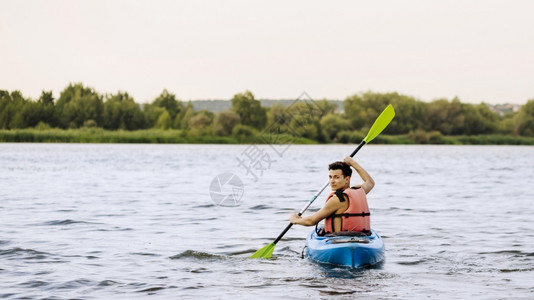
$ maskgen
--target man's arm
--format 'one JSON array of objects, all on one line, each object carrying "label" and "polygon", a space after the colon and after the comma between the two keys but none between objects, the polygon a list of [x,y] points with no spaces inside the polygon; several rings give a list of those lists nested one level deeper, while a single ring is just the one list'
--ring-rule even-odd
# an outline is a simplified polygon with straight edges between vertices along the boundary
[{"label": "man's arm", "polygon": [[335,212],[342,206],[342,202],[340,202],[337,196],[333,196],[330,200],[327,201],[323,208],[314,214],[306,217],[301,217],[296,214],[291,215],[290,219],[289,219],[292,224],[296,224],[306,226],[311,226],[315,225]]},{"label": "man's arm", "polygon": [[345,162],[354,168],[363,180],[364,181],[361,185],[361,189],[362,187],[367,195],[370,191],[371,191],[375,184],[374,180],[372,178],[363,167],[360,166],[352,157],[348,156],[344,159]]}]

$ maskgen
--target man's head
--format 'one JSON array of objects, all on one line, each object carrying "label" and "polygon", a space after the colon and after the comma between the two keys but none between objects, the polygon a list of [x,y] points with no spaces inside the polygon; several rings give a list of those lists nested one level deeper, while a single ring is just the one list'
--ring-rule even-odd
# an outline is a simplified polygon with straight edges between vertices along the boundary
[{"label": "man's head", "polygon": [[352,174],[352,170],[348,164],[344,162],[339,161],[329,164],[329,179],[332,190],[345,189],[350,187],[350,177]]}]

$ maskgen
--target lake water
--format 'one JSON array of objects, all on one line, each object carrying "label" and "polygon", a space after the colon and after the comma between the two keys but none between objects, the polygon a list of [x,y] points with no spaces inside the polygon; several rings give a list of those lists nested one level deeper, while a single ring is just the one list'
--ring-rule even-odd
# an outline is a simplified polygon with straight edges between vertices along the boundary
[{"label": "lake water", "polygon": [[[146,145],[80,144],[0,144],[0,299],[93,299],[262,298],[337,298],[406,299],[429,298],[454,299],[534,299],[534,147],[504,146],[396,146],[366,145],[355,157],[374,179],[377,185],[368,196],[372,217],[372,225],[382,236],[386,245],[386,261],[377,267],[353,270],[318,265],[300,256],[309,227],[294,226],[278,244],[272,259],[248,259],[253,252],[274,240],[287,224],[289,215],[301,209],[327,181],[327,164],[351,153],[355,145],[272,146],[266,145]],[[325,190],[307,213],[317,211],[324,202]],[[218,191],[220,182],[233,179]]]}]

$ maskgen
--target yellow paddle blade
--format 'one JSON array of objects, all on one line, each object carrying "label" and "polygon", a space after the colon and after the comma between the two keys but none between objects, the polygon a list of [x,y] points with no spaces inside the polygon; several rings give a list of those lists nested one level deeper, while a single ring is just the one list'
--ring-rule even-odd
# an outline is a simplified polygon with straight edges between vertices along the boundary
[{"label": "yellow paddle blade", "polygon": [[395,116],[395,112],[393,107],[390,103],[384,110],[375,121],[373,125],[364,139],[365,143],[368,143],[381,133],[389,124],[394,117]]},{"label": "yellow paddle blade", "polygon": [[275,243],[271,243],[256,251],[250,258],[271,258],[273,252],[275,247]]}]

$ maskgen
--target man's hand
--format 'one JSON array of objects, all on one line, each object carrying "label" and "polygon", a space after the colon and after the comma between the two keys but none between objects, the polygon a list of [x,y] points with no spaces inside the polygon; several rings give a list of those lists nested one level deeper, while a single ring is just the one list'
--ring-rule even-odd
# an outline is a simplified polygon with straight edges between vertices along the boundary
[{"label": "man's hand", "polygon": [[345,162],[350,165],[353,166],[351,165],[357,164],[355,160],[352,157],[348,156],[344,158],[344,162]]},{"label": "man's hand", "polygon": [[294,215],[293,213],[289,219],[290,223],[294,224],[298,224],[298,222],[303,218],[296,213],[294,213]]}]

